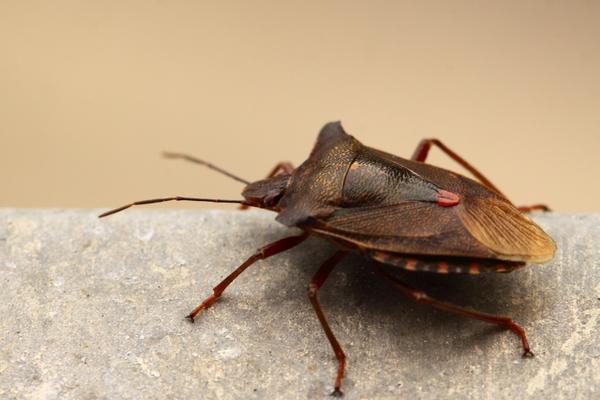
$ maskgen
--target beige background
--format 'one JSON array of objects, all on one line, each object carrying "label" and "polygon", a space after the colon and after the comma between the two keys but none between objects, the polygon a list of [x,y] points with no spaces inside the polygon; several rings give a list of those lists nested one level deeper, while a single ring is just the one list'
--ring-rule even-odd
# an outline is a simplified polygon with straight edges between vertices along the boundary
[{"label": "beige background", "polygon": [[[242,185],[198,166],[159,158],[160,150],[181,150],[206,158],[250,180],[262,177],[278,160],[304,161],[320,128],[327,121],[341,119],[349,132],[368,145],[409,157],[422,136],[437,136],[478,167],[517,203],[546,202],[559,211],[598,211],[600,131],[600,1],[431,2],[337,1],[293,2],[263,1],[215,2],[187,1],[1,1],[0,6],[0,206],[30,206],[109,207],[133,200],[170,195],[238,197]],[[460,170],[435,151],[432,162]]]}]

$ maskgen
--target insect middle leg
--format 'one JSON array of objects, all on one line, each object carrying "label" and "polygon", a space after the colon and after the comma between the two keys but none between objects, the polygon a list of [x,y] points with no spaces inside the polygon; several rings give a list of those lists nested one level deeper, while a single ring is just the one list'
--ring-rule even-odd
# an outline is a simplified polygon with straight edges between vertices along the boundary
[{"label": "insect middle leg", "polygon": [[296,246],[305,240],[309,235],[305,232],[300,235],[287,237],[274,242],[260,248],[242,264],[237,268],[221,282],[213,288],[213,294],[208,297],[189,314],[185,317],[193,322],[198,313],[212,305],[222,294],[227,287],[246,269],[255,262],[259,260],[265,259],[279,253],[290,249]]},{"label": "insect middle leg", "polygon": [[334,386],[334,391],[331,395],[338,396],[343,395],[340,389],[345,367],[345,355],[339,343],[335,337],[329,325],[318,301],[317,293],[328,277],[338,262],[346,255],[346,251],[338,251],[324,262],[312,278],[308,287],[308,295],[311,303],[316,313],[322,327],[332,347],[338,361],[338,368]]},{"label": "insect middle leg", "polygon": [[428,296],[424,291],[414,288],[387,272],[381,264],[376,263],[376,271],[378,272],[397,289],[406,296],[419,303],[428,304],[436,308],[452,313],[463,316],[480,320],[501,326],[510,330],[520,338],[523,350],[523,357],[533,356],[526,335],[525,330],[517,324],[509,317],[473,311],[460,307],[450,303],[439,301]]},{"label": "insect middle leg", "polygon": [[[487,187],[505,197],[497,187],[479,171],[473,166],[456,153],[449,148],[438,139],[424,139],[421,140],[411,158],[414,161],[425,162],[425,161],[432,146],[436,146],[452,159],[468,171]],[[541,204],[536,204],[529,206],[519,206],[518,209],[525,213],[537,210],[550,211],[550,209],[547,205]]]}]

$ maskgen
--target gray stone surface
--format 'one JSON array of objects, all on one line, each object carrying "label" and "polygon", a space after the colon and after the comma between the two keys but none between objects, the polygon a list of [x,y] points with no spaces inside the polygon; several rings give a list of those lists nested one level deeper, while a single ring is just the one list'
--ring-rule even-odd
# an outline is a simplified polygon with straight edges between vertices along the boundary
[{"label": "gray stone surface", "polygon": [[[96,210],[0,210],[0,398],[63,399],[195,399],[328,398],[337,364],[305,294],[307,283],[321,261],[331,253],[334,247],[315,238],[290,251],[259,263],[244,273],[227,291],[226,295],[193,324],[183,318],[223,277],[260,246],[292,232],[274,222],[272,213],[260,212],[133,210],[99,221]],[[469,276],[411,275],[412,279],[436,297],[484,311],[511,315],[527,329],[536,358],[522,360],[519,342],[513,334],[482,322],[456,317],[404,299],[373,272],[373,264],[357,256],[342,261],[320,293],[322,305],[349,358],[343,388],[347,399],[374,398],[432,399],[564,398],[577,399],[600,398],[600,215],[538,215],[534,218],[557,240],[559,251],[553,262],[507,274]]]}]

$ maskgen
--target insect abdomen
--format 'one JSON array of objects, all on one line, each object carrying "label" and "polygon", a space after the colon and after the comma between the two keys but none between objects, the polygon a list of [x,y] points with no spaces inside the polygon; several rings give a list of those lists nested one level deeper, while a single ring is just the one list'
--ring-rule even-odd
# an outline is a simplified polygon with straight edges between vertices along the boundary
[{"label": "insect abdomen", "polygon": [[459,273],[466,274],[478,274],[482,272],[508,272],[525,266],[525,262],[513,262],[501,260],[485,259],[473,259],[450,257],[416,257],[408,255],[398,254],[381,251],[372,251],[368,253],[370,257],[377,261],[399,267],[406,270],[412,271],[431,272],[443,274]]}]

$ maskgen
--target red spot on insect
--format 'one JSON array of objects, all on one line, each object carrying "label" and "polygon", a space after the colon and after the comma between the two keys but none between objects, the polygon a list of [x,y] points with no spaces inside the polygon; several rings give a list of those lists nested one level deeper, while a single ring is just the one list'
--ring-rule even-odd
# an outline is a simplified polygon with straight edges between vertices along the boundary
[{"label": "red spot on insect", "polygon": [[476,263],[472,263],[469,267],[468,273],[471,274],[479,274],[480,272],[480,268],[478,264]]},{"label": "red spot on insect", "polygon": [[500,264],[496,266],[496,272],[506,272],[507,270],[506,266],[501,264]]},{"label": "red spot on insect", "polygon": [[416,269],[417,261],[414,259],[407,259],[406,262],[405,269],[413,271],[417,270]]},{"label": "red spot on insect", "polygon": [[442,261],[438,263],[437,269],[437,273],[446,274],[449,272],[449,267],[447,263]]},{"label": "red spot on insect", "polygon": [[448,207],[457,205],[460,201],[460,197],[456,194],[452,192],[441,189],[437,194],[437,204],[444,207]]}]

